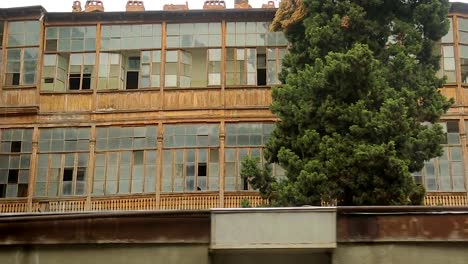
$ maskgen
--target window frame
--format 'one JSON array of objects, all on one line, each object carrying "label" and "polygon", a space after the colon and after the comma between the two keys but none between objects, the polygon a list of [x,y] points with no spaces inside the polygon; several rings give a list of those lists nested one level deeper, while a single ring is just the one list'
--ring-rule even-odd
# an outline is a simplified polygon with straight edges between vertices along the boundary
[{"label": "window frame", "polygon": [[[0,200],[9,199],[24,199],[30,195],[29,190],[31,183],[32,148],[33,134],[33,128],[7,128],[3,129],[0,129],[0,159],[3,162],[8,162],[7,167],[0,166],[0,174],[5,172],[5,183],[0,184],[5,186],[1,189],[5,192],[0,194]],[[9,186],[13,184],[16,186],[16,195],[8,197],[7,194]],[[16,182],[10,184],[10,171],[17,171],[17,175]],[[19,151],[11,151],[13,142],[21,142],[21,147]],[[4,146],[8,146],[8,141],[10,148],[7,152]],[[17,137],[18,133],[17,131],[21,131],[21,135],[20,138]],[[13,162],[18,164],[16,166],[10,167]],[[20,185],[24,194],[20,195]],[[28,164],[23,164],[24,159],[28,161]],[[7,129],[10,134],[6,134]],[[4,138],[9,136],[9,140]],[[27,180],[20,178],[25,178],[26,176]]]},{"label": "window frame", "polygon": [[[458,138],[458,143],[453,143],[448,141],[442,144],[442,147],[444,152],[443,156],[434,158],[429,161],[426,161],[423,169],[419,172],[412,173],[414,178],[420,178],[416,182],[420,181],[428,192],[437,192],[441,193],[446,192],[466,192],[465,166],[466,167],[464,156],[465,150],[461,140],[460,120],[445,120],[440,123],[444,129],[446,139],[449,139],[449,134],[457,134]],[[447,122],[452,122],[457,123],[458,132],[447,132]],[[462,167],[461,171],[462,175],[454,175],[453,167],[453,163],[461,163]],[[452,148],[460,148],[460,160],[456,159],[457,160],[452,159]],[[440,165],[445,161],[448,171],[448,175],[446,176],[441,175],[441,169]],[[447,189],[443,189],[442,178],[444,177],[449,177],[450,187]],[[459,178],[463,179],[463,187],[459,189],[455,186],[455,178]],[[429,177],[427,170],[428,164],[432,164],[434,171],[433,170],[434,176]],[[435,189],[429,188],[428,183],[429,178],[430,179],[434,180],[435,185]]]},{"label": "window frame", "polygon": [[[53,197],[58,198],[81,197],[86,196],[89,192],[87,185],[90,175],[91,168],[89,167],[91,154],[90,151],[91,127],[45,127],[39,129],[39,138],[36,165],[35,187],[33,191],[33,198]],[[64,170],[73,168],[72,188],[71,194],[64,194]],[[76,194],[78,183],[78,169],[87,168],[84,178],[83,185],[83,193]],[[54,149],[53,144],[54,141],[63,143],[61,149]],[[67,157],[73,156],[73,167],[68,162]],[[40,185],[44,187],[44,194],[38,193]],[[59,173],[55,176],[59,179],[53,182],[54,170]],[[55,185],[57,187],[55,195],[50,193],[55,190],[50,187]],[[80,155],[85,160],[85,164],[80,164]],[[53,136],[60,132],[63,138]],[[71,143],[69,149],[67,149],[67,142]],[[43,162],[45,158],[47,162]],[[80,143],[84,144],[81,147]],[[86,148],[83,147],[86,144]]]},{"label": "window frame", "polygon": [[[121,126],[115,125],[113,126],[101,126],[96,128],[96,145],[95,152],[96,160],[94,170],[94,176],[91,191],[92,195],[97,197],[106,196],[142,194],[146,194],[155,193],[157,188],[158,160],[158,146],[157,142],[158,128],[156,125],[145,125]],[[121,176],[122,156],[125,153],[131,153],[129,167],[130,170],[129,179],[122,179],[128,182],[128,192],[122,192],[120,187],[122,180]],[[141,179],[141,191],[135,191],[133,187],[136,165],[141,165],[143,172]],[[117,169],[115,179],[109,179],[108,169],[111,155],[116,155],[117,159],[114,165]],[[109,140],[115,140],[122,141],[122,139],[131,140],[132,146],[126,148],[121,146],[117,147],[109,147]],[[124,130],[134,128],[145,128],[145,135],[135,135],[134,129],[131,136],[125,135],[128,131]],[[135,152],[143,152],[143,164],[135,164]],[[135,139],[143,139],[147,141],[144,146],[134,146]],[[115,182],[115,193],[108,189],[109,182]],[[154,158],[153,163],[148,162],[148,153],[154,153]],[[112,136],[110,130],[119,131],[118,137]],[[99,167],[103,171],[104,175],[100,177],[97,172]],[[103,164],[99,165],[98,157],[103,157]],[[154,169],[153,175],[148,174],[152,166]],[[96,187],[97,184],[102,184],[102,190]],[[103,141],[107,141],[106,145],[101,146]],[[147,140],[153,138],[153,142]],[[105,131],[106,135],[100,133]],[[98,131],[103,128],[102,132]],[[147,187],[152,184],[153,186]]]}]

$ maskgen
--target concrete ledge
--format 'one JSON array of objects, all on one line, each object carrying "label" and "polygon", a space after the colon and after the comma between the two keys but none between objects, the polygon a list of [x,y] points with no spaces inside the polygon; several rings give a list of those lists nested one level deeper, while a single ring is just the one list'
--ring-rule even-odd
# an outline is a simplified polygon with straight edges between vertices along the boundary
[{"label": "concrete ledge", "polygon": [[241,209],[212,209],[212,215],[211,238],[211,249],[216,250],[225,250],[266,249],[331,249],[336,247],[336,208],[328,207],[303,207],[299,208],[263,208]]}]

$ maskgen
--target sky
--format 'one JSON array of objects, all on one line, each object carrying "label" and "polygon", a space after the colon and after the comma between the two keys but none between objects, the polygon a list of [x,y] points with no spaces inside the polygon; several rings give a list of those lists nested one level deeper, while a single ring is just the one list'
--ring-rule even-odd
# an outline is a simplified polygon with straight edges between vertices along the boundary
[{"label": "sky", "polygon": [[[0,0],[0,8],[17,7],[37,5],[41,5],[46,8],[47,11],[52,12],[67,12],[72,10],[71,5],[72,7],[73,0]],[[185,4],[186,0],[144,0],[146,10],[161,10],[164,4]],[[103,0],[105,9],[105,11],[124,11],[127,0]],[[189,9],[201,9],[205,0],[187,0],[189,4]],[[262,4],[268,2],[268,0],[249,0],[250,4],[254,7],[261,7]],[[234,0],[225,0],[228,8],[233,8],[234,4]],[[450,2],[459,2],[468,3],[468,0],[454,0]],[[83,7],[86,0],[81,0]],[[280,0],[275,0],[277,7]]]},{"label": "sky", "polygon": [[[17,7],[37,5],[42,5],[48,12],[67,12],[72,10],[73,0],[0,0],[0,8]],[[186,0],[144,0],[146,10],[161,10],[164,4],[185,4]],[[124,11],[126,6],[127,0],[102,0],[106,11]],[[204,0],[187,0],[190,9],[202,9]],[[254,7],[261,7],[262,4],[268,2],[268,0],[250,0],[249,3]],[[226,2],[227,8],[234,8],[234,0],[225,0]],[[83,8],[86,0],[81,0]],[[278,6],[279,0],[276,0],[276,6]]]}]

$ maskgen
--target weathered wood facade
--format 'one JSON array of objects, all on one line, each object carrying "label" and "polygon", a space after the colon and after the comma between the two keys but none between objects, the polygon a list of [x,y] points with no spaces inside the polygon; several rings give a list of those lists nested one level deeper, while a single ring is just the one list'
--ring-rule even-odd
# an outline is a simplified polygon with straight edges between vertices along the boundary
[{"label": "weathered wood facade", "polygon": [[[279,34],[265,31],[276,9],[230,9],[169,11],[72,13],[49,13],[41,7],[0,9],[1,36],[0,99],[0,179],[0,213],[175,209],[204,209],[220,207],[239,207],[242,200],[247,198],[253,206],[266,203],[239,178],[239,161],[246,155],[263,156],[263,145],[276,118],[268,109],[271,99],[271,86],[276,84],[282,56],[287,45]],[[448,84],[442,91],[446,96],[455,98],[456,103],[443,120],[458,121],[459,146],[462,151],[463,181],[450,180],[450,189],[437,188],[428,194],[426,201],[428,205],[467,205],[466,180],[468,174],[465,126],[465,83],[461,80],[463,66],[459,51],[460,40],[458,18],[468,17],[465,5],[453,5],[453,15],[455,81]],[[273,167],[274,174],[281,176],[281,168]],[[430,177],[422,173],[423,181]],[[34,70],[27,65],[38,65]],[[38,39],[30,39],[36,34]]]}]

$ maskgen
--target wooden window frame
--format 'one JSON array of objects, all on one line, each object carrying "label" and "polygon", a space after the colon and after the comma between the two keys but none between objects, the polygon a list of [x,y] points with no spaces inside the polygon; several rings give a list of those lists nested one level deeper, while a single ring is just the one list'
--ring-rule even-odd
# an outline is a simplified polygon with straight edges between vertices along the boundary
[{"label": "wooden window frame", "polygon": [[[97,160],[94,169],[94,177],[92,181],[92,187],[90,191],[93,196],[120,195],[141,194],[156,193],[157,183],[156,179],[159,167],[158,160],[158,147],[157,142],[151,146],[146,146],[139,148],[132,147],[128,148],[110,148],[108,147],[100,149],[98,144],[95,151],[96,156],[96,160],[98,156],[104,156],[104,164],[98,166]],[[129,168],[130,168],[129,183],[129,192],[121,192],[120,184],[121,180],[121,172],[120,168],[121,166],[122,154],[127,152],[131,154]],[[142,192],[134,192],[133,185],[135,165],[134,158],[135,152],[139,152],[143,152],[143,164],[141,164],[143,169],[142,182]],[[116,153],[117,159],[115,166],[119,169],[116,170],[116,179],[111,181],[116,181],[115,193],[108,191],[108,184],[111,180],[108,179],[109,156]],[[152,125],[146,125],[142,126],[105,126],[97,128],[107,129],[112,128],[116,129],[129,128],[143,128],[148,129]],[[154,166],[154,176],[153,174],[154,185],[149,189],[147,185],[148,181],[148,176],[147,172],[151,166]],[[104,170],[104,175],[103,180],[96,181],[96,172],[98,167],[102,167]],[[112,137],[115,139],[129,138],[134,139],[142,138],[147,139],[146,130],[145,132],[145,136],[136,136]],[[154,163],[147,163],[148,152],[154,152],[155,156]],[[95,184],[103,182],[103,186],[102,193],[96,191]],[[98,141],[101,139],[110,139],[109,134],[104,135],[98,135]],[[157,138],[157,127],[153,138]],[[122,131],[118,131],[120,136]]]},{"label": "wooden window frame", "polygon": [[[184,148],[163,148],[164,158],[166,153],[170,153],[171,157],[171,168],[170,183],[171,187],[170,190],[165,190],[163,182],[162,191],[164,193],[195,193],[197,192],[202,193],[219,191],[220,167],[220,147],[188,147]],[[188,165],[187,156],[188,151],[194,151],[194,161],[189,163],[194,163],[194,174],[193,178],[194,188],[193,190],[188,190],[187,181],[188,176],[187,173],[187,167]],[[199,185],[199,177],[198,173],[199,165],[205,163],[206,165],[206,175],[205,190],[201,189]],[[175,182],[177,177],[176,168],[178,164],[182,164],[182,190],[176,190]],[[218,164],[218,175],[211,175],[211,164]],[[218,151],[218,162],[211,161],[211,151]],[[206,162],[200,161],[200,151],[206,151]],[[179,150],[182,154],[183,159],[182,163],[177,163],[177,153]],[[163,181],[170,177],[162,175]],[[213,186],[217,187],[212,188]]]},{"label": "wooden window frame", "polygon": [[[92,195],[97,197],[102,196],[128,195],[139,194],[146,194],[155,193],[156,189],[156,180],[158,167],[157,163],[158,159],[157,147],[153,149],[140,149],[122,150],[100,151],[96,151],[96,156],[100,155],[104,156],[104,166],[95,166],[95,173],[97,167],[103,167],[104,171],[104,179],[101,181],[96,181],[96,175],[93,180]],[[136,191],[134,188],[134,173],[136,164],[135,163],[135,152],[143,152],[143,162],[142,166],[143,170],[141,191]],[[128,191],[121,191],[121,172],[120,168],[122,165],[122,154],[127,152],[131,154],[129,167],[130,171],[129,179],[123,179],[128,182]],[[154,186],[151,187],[147,186],[149,176],[148,173],[150,165],[155,167],[154,175],[152,175],[154,180]],[[114,166],[117,168],[116,173],[116,178],[112,180],[108,178],[109,176],[108,170],[109,166]],[[155,158],[154,163],[147,163],[148,152],[155,152]],[[103,182],[103,188],[102,193],[95,192],[95,184],[98,182]],[[117,154],[117,159],[116,164],[109,165],[109,160],[111,154]],[[115,193],[110,191],[108,187],[110,182],[115,182]]]},{"label": "wooden window frame", "polygon": [[[460,123],[457,119],[458,125],[458,132],[459,142],[458,144],[450,143],[445,143],[441,145],[446,151],[445,155],[446,159],[441,160],[441,157],[434,158],[430,161],[428,161],[424,164],[432,163],[434,167],[434,176],[430,178],[435,179],[435,187],[437,187],[433,190],[429,190],[427,183],[428,177],[426,170],[426,164],[421,172],[414,173],[413,175],[416,177],[420,177],[423,184],[429,192],[465,192],[466,187],[465,170],[466,165],[464,161],[465,151],[461,139]],[[462,169],[463,175],[453,175],[452,166],[452,162],[461,163],[463,167]],[[440,161],[446,161],[449,172],[449,176],[440,176]],[[460,148],[461,154],[461,160],[452,160],[451,153],[451,149],[455,147]],[[454,178],[463,178],[464,183],[463,190],[459,190],[455,189]],[[442,189],[441,177],[450,177],[450,188],[443,190]],[[447,120],[440,123],[446,123],[455,120]],[[446,138],[448,133],[446,132]],[[449,133],[454,133],[453,131]]]},{"label": "wooden window frame", "polygon": [[[0,156],[7,158],[10,164],[12,157],[17,157],[18,161],[18,166],[15,168],[10,168],[9,166],[6,168],[0,168],[7,173],[6,178],[6,184],[3,184],[5,193],[4,194],[0,193],[0,199],[23,199],[29,196],[29,190],[31,175],[32,151],[33,129],[29,128],[20,128],[16,129],[0,129],[0,143],[3,145],[3,143],[10,142],[10,151],[4,151],[2,146],[0,149]],[[11,170],[17,170],[18,172],[16,183],[16,196],[12,197],[7,197],[7,193],[9,182],[9,174]],[[24,152],[21,147],[20,151],[11,152],[11,142],[21,142],[21,146],[23,146],[23,142],[31,142],[31,148]],[[10,140],[4,140],[3,137],[6,130],[10,130],[10,133],[14,133],[15,130],[21,130],[21,139],[13,139],[13,134]],[[21,171],[26,171],[28,180],[26,183],[20,181]],[[22,167],[22,157],[28,157],[29,161],[29,165],[26,167]],[[19,189],[20,185],[25,185],[26,187],[22,186],[26,191],[25,195],[19,196]],[[30,133],[30,137],[25,138],[25,132],[27,129]],[[26,140],[29,139],[29,141]]]},{"label": "wooden window frame", "polygon": [[[13,47],[15,48],[10,48],[6,49],[6,57],[5,66],[6,66],[4,70],[5,74],[4,75],[4,86],[6,87],[17,88],[35,86],[37,82],[38,73],[36,72],[38,71],[39,53],[40,52],[38,47]],[[31,61],[35,62],[35,69],[34,73],[35,79],[33,83],[26,83],[25,85],[23,78],[26,73],[25,72],[25,50],[27,49],[36,49],[37,53],[37,57],[35,60],[31,60]],[[13,50],[20,50],[20,59],[19,63],[20,68],[19,72],[10,72],[8,68],[8,62],[9,64],[8,56],[8,52]],[[10,74],[19,74],[19,84],[7,84],[7,76]]]},{"label": "wooden window frame", "polygon": [[[91,168],[89,168],[91,157],[90,148],[90,144],[91,127],[55,127],[53,128],[43,128],[39,129],[40,134],[38,148],[37,168],[35,182],[34,197],[54,197],[58,198],[71,197],[79,197],[86,196],[89,191],[87,187],[87,181],[91,174],[90,173]],[[65,160],[67,155],[73,155],[74,159],[73,166],[72,194],[63,194],[63,178],[65,169],[69,168]],[[82,194],[76,194],[77,184],[77,174],[79,168],[88,168],[84,180],[84,190]],[[58,176],[57,195],[51,196],[50,192],[52,169],[59,169],[60,171]],[[42,141],[51,144],[54,140],[57,141],[63,140],[64,144],[62,150],[55,150],[50,146],[46,149],[41,149]],[[43,196],[37,193],[39,183],[44,183],[38,181],[42,169],[46,169],[45,186],[45,193]],[[67,137],[67,130],[70,131],[76,130],[78,128],[87,132],[85,137],[81,137],[79,131],[72,139]],[[60,156],[60,165],[58,168],[52,167],[52,161],[54,156]],[[79,155],[86,155],[87,165],[85,166],[80,166],[79,161]],[[54,131],[61,130],[64,136],[63,139],[53,137]],[[66,142],[76,142],[76,147],[68,151],[66,148]],[[87,141],[87,148],[80,149],[78,144],[82,141]],[[42,137],[41,133],[45,133],[44,130],[49,130],[50,137],[46,138]],[[47,165],[41,164],[40,165],[41,157],[47,157]]]}]

